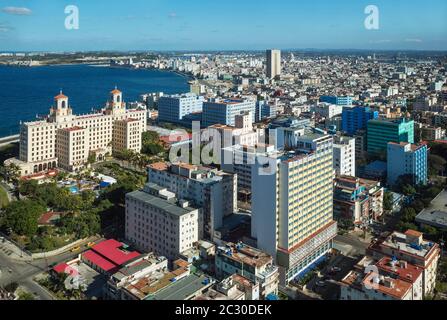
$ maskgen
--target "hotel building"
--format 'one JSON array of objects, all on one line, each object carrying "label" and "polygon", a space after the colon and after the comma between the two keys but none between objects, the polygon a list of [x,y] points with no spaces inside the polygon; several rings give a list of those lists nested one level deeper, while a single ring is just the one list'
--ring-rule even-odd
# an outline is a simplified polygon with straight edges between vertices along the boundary
[{"label": "hotel building", "polygon": [[67,96],[61,93],[54,98],[54,105],[50,110],[50,114],[43,120],[22,123],[20,133],[20,151],[19,158],[6,160],[5,164],[13,163],[19,166],[22,177],[23,176],[44,172],[50,169],[59,167],[69,171],[77,171],[86,163],[90,154],[94,154],[97,160],[103,160],[105,155],[128,149],[139,153],[141,149],[141,135],[146,129],[146,118],[147,110],[143,108],[133,109],[127,109],[122,97],[122,92],[116,89],[110,93],[110,99],[100,112],[83,115],[74,115]]},{"label": "hotel building", "polygon": [[297,146],[293,151],[285,152],[277,156],[257,156],[257,162],[252,168],[252,237],[257,239],[257,247],[275,257],[276,263],[280,268],[280,282],[284,285],[293,279],[326,254],[332,247],[332,241],[337,233],[337,225],[333,218],[333,140],[330,135],[308,134],[297,138]]}]

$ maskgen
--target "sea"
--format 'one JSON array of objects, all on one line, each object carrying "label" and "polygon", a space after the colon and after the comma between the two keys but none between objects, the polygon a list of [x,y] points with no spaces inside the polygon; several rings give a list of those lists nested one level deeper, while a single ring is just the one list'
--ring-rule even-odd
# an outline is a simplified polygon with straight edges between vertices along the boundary
[{"label": "sea", "polygon": [[34,121],[37,117],[47,115],[55,97],[62,90],[69,98],[69,102],[75,115],[89,113],[104,106],[109,96],[109,92],[117,86],[123,93],[123,99],[128,102],[139,100],[141,94],[153,92],[163,92],[167,94],[181,93],[189,91],[188,77],[173,72],[155,70],[83,65],[61,65],[57,66],[21,67],[0,66],[0,137],[10,136],[19,133],[20,121]]}]

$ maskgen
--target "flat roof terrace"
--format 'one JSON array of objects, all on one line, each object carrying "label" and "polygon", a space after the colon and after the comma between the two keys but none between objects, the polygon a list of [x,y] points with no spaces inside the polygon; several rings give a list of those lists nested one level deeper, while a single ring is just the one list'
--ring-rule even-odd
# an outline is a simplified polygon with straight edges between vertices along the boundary
[{"label": "flat roof terrace", "polygon": [[445,189],[432,201],[429,207],[420,212],[416,218],[416,222],[433,226],[442,229],[447,229],[447,189]]}]

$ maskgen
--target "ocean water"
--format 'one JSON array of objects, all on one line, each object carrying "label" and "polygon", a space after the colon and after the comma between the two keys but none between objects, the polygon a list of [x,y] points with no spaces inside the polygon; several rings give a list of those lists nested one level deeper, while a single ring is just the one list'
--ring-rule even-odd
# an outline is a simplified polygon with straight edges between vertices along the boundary
[{"label": "ocean water", "polygon": [[36,119],[36,115],[47,115],[54,99],[61,89],[68,97],[74,113],[79,114],[91,112],[93,108],[97,109],[103,107],[109,96],[109,92],[114,89],[115,85],[123,92],[124,101],[134,101],[139,100],[139,95],[144,93],[161,91],[169,94],[180,93],[189,91],[188,78],[172,72],[153,70],[135,70],[124,68],[101,67],[82,65],[72,65],[68,66],[49,66],[28,68],[0,66],[0,137],[19,133],[19,121],[31,121]]}]

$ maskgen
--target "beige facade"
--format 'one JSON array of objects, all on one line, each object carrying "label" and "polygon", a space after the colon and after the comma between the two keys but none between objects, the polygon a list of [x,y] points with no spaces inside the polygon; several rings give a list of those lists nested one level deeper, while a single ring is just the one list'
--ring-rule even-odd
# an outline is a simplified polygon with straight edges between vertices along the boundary
[{"label": "beige facade", "polygon": [[88,158],[88,145],[86,142],[88,131],[87,129],[79,127],[71,127],[57,130],[56,139],[56,153],[58,156],[59,163],[59,167],[60,167],[68,171],[76,171],[82,167]]},{"label": "beige facade", "polygon": [[[98,161],[102,159],[103,155],[112,152],[113,147],[127,148],[139,153],[141,149],[141,134],[145,131],[147,122],[147,109],[126,109],[126,105],[122,99],[122,93],[116,89],[110,93],[110,99],[100,112],[82,115],[73,115],[73,111],[69,104],[69,98],[61,93],[54,98],[54,106],[50,109],[50,113],[44,120],[23,123],[21,126],[19,159],[10,159],[8,163],[14,163],[20,167],[22,176],[43,172],[56,167],[60,167],[70,171],[81,168],[87,160],[89,152],[99,155]],[[114,133],[115,128],[119,131],[119,135]]]}]

